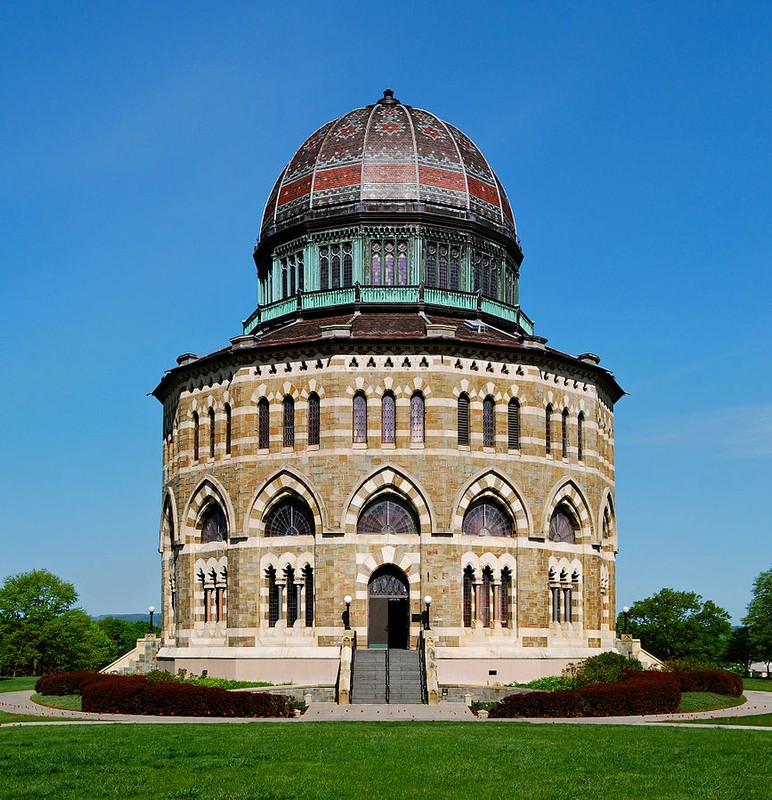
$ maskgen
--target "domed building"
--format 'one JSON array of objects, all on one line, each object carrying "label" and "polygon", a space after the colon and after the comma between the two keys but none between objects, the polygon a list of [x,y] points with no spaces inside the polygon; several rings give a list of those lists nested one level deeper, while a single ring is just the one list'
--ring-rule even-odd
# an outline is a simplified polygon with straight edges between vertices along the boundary
[{"label": "domed building", "polygon": [[365,651],[414,651],[431,643],[421,663],[438,686],[507,683],[559,672],[566,663],[614,648],[616,525],[614,507],[613,407],[624,392],[594,354],[571,355],[549,348],[519,304],[518,281],[523,255],[507,193],[480,150],[463,132],[428,112],[400,103],[388,89],[381,100],[329,122],[306,139],[281,172],[267,200],[254,256],[259,292],[257,307],[227,347],[205,356],[182,355],[153,392],[164,407],[162,527],[163,629],[159,664],[227,677],[336,685]]}]

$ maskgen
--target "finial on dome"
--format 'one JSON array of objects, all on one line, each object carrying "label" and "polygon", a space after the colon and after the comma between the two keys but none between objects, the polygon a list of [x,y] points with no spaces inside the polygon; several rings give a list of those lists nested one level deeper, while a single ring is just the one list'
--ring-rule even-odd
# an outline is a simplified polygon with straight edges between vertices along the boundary
[{"label": "finial on dome", "polygon": [[390,105],[398,104],[400,102],[394,98],[394,93],[392,89],[388,88],[384,89],[383,98],[378,101],[379,104]]}]

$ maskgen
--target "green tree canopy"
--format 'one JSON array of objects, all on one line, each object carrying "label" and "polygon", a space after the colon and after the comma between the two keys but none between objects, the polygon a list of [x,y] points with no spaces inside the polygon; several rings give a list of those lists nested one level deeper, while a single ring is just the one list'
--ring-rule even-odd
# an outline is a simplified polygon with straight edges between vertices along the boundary
[{"label": "green tree canopy", "polygon": [[[700,660],[717,662],[721,660],[731,628],[729,614],[714,603],[693,592],[681,592],[668,588],[663,588],[653,596],[633,603],[628,614],[628,631],[640,640],[643,648],[662,660],[689,657]],[[616,629],[621,630],[623,625],[622,615],[619,615]]]},{"label": "green tree canopy", "polygon": [[749,639],[754,659],[769,663],[772,659],[772,568],[760,573],[754,581],[751,600],[747,607],[747,613],[743,620],[743,624],[749,628]]},{"label": "green tree canopy", "polygon": [[7,577],[0,588],[0,673],[13,675],[42,673],[101,666],[109,661],[109,639],[83,610],[75,607],[78,597],[73,585],[62,580],[44,568]]},{"label": "green tree canopy", "polygon": [[727,643],[725,655],[725,659],[727,663],[741,666],[746,677],[750,674],[750,666],[754,659],[754,654],[750,637],[750,629],[746,626],[739,626],[733,628]]}]

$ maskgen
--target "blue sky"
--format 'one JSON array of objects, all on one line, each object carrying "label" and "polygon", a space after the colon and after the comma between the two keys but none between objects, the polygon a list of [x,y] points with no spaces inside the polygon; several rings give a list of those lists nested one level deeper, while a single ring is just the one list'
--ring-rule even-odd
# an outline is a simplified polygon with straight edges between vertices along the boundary
[{"label": "blue sky", "polygon": [[553,346],[571,353],[595,351],[630,394],[617,405],[618,604],[625,605],[667,586],[699,592],[741,618],[756,574],[772,564],[769,506],[772,457],[770,214],[770,5],[763,3],[282,3],[96,3],[6,2],[0,6],[0,164],[0,286],[5,408],[0,576],[43,566],[74,582],[89,613],[136,612],[159,602],[160,405],[146,395],[182,352],[206,353],[225,345],[255,306],[256,284],[251,254],[265,199],[281,168],[309,132],[333,117],[376,100],[388,85],[403,102],[425,108],[460,127],[479,144],[508,190],[525,252],[521,286],[522,305]]}]

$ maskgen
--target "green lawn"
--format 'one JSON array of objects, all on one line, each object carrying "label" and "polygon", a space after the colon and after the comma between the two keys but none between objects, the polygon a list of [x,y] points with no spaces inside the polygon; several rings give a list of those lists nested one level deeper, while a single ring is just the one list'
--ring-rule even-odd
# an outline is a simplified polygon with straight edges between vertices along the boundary
[{"label": "green lawn", "polygon": [[683,692],[678,712],[688,713],[715,710],[729,708],[740,705],[746,702],[745,696],[736,698],[709,692]]},{"label": "green lawn", "polygon": [[368,798],[385,795],[391,798],[573,798],[734,798],[745,800],[769,798],[769,738],[763,734],[729,729],[659,728],[554,724],[536,725],[487,722],[453,723],[284,723],[45,727],[0,729],[0,798],[73,798],[199,798],[213,800],[268,798]]},{"label": "green lawn", "polygon": [[39,677],[33,676],[24,676],[22,677],[0,677],[0,693],[28,690],[32,691]]},{"label": "green lawn", "polygon": [[743,678],[743,686],[745,690],[762,691],[772,691],[772,679],[754,678]]},{"label": "green lawn", "polygon": [[692,720],[691,723],[730,725],[744,725],[756,727],[768,727],[772,726],[772,714],[757,714],[755,715],[728,717],[718,717],[714,719],[708,719]]},{"label": "green lawn", "polygon": [[78,695],[48,696],[34,693],[31,698],[34,702],[47,707],[64,709],[72,711],[82,711],[82,697]]}]

